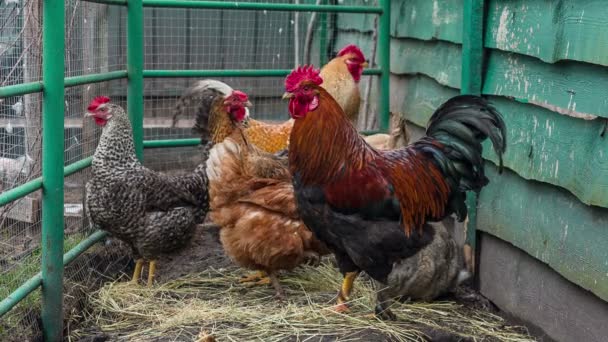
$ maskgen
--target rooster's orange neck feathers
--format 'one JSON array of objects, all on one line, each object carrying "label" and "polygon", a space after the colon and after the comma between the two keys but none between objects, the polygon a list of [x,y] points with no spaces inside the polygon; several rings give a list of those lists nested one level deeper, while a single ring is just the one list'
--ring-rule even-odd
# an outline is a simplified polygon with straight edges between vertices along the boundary
[{"label": "rooster's orange neck feathers", "polygon": [[346,169],[362,169],[364,165],[376,152],[369,147],[359,136],[355,128],[345,115],[336,101],[322,87],[315,87],[319,92],[319,107],[304,118],[296,120],[290,137],[289,160],[292,173],[299,175],[303,184],[323,185],[329,182]]}]

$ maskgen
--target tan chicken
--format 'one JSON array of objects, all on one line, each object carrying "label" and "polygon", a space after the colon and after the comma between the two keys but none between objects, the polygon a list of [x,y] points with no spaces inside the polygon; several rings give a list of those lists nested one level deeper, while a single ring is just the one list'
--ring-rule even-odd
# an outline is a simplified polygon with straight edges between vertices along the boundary
[{"label": "tan chicken", "polygon": [[328,62],[321,70],[320,76],[323,80],[322,87],[333,97],[343,110],[351,123],[357,124],[361,99],[360,97],[359,82],[364,68],[368,66],[364,55],[360,49],[355,44],[349,44],[339,51],[337,57]]},{"label": "tan chicken", "polygon": [[237,128],[232,135],[211,149],[207,165],[211,213],[210,218],[221,227],[220,238],[226,254],[240,267],[261,271],[240,281],[257,281],[253,284],[273,284],[278,299],[284,299],[284,293],[276,274],[281,270],[290,270],[307,261],[318,262],[321,256],[329,253],[325,247],[300,220],[296,206],[291,176],[287,163],[287,158],[264,152],[253,145],[245,141],[245,136]]},{"label": "tan chicken", "polygon": [[387,150],[405,147],[409,142],[409,137],[406,126],[406,120],[400,114],[391,112],[390,115],[390,121],[389,134],[381,133],[371,135],[364,137],[366,142],[376,149],[381,150]]}]

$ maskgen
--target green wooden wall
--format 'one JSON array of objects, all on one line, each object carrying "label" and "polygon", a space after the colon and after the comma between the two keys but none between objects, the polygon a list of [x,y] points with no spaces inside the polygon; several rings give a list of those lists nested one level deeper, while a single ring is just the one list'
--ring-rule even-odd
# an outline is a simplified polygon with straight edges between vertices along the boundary
[{"label": "green wooden wall", "polygon": [[[494,167],[495,158],[491,149],[485,149],[491,183],[481,194],[478,212],[478,228],[511,243],[547,264],[568,279],[608,301],[608,97],[608,7],[606,1],[564,0],[487,0],[486,5],[485,39],[486,61],[482,92],[490,98],[504,115],[508,129],[508,147],[505,160],[507,171],[499,176]],[[391,110],[404,113],[412,124],[423,127],[434,109],[448,98],[458,94],[461,81],[462,0],[392,0],[391,88]],[[338,17],[339,32],[336,47],[352,42],[360,44],[369,55],[374,18],[343,14]]]}]

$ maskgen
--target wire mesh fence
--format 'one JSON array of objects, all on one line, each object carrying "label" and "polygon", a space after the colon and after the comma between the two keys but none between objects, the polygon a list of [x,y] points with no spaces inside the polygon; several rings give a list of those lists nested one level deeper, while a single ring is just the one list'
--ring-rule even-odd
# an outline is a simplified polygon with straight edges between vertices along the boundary
[{"label": "wire mesh fence", "polygon": [[[337,15],[289,12],[146,8],[144,12],[145,46],[145,69],[156,70],[201,69],[205,70],[254,69],[292,69],[296,64],[313,63],[318,66],[321,60],[329,60],[341,46],[335,46],[336,34],[334,29]],[[74,0],[65,2],[65,76],[72,77],[126,69],[126,8]],[[41,124],[42,94],[35,93],[0,99],[0,185],[3,192],[41,176]],[[0,299],[5,298],[27,280],[40,271],[41,195],[38,191],[0,208]],[[11,0],[0,3],[0,86],[5,86],[40,81],[42,65],[41,0]],[[88,103],[94,96],[107,95],[116,103],[126,108],[127,80],[117,80],[68,88],[65,93],[64,140],[65,166],[93,155],[102,130],[91,121],[83,117]],[[78,318],[79,308],[87,291],[124,270],[131,262],[126,249],[116,241],[112,240],[101,246],[97,246],[77,259],[65,271],[65,314]],[[148,78],[144,84],[144,139],[149,140],[191,138],[192,116],[185,115],[172,127],[173,106],[181,93],[197,79],[191,78]],[[284,77],[223,77],[218,79],[249,94],[253,104],[251,115],[257,119],[277,121],[288,120],[286,105],[281,99]],[[65,252],[72,248],[95,230],[87,220],[84,210],[84,186],[92,174],[89,168],[66,177],[64,187]],[[40,303],[40,290],[36,290],[0,320],[0,340],[20,340],[41,334],[39,321]],[[147,167],[173,174],[187,173],[201,161],[195,146],[182,148],[146,150],[144,158]],[[338,1],[339,4],[358,4],[362,1]],[[290,1],[263,1],[277,3]]]}]

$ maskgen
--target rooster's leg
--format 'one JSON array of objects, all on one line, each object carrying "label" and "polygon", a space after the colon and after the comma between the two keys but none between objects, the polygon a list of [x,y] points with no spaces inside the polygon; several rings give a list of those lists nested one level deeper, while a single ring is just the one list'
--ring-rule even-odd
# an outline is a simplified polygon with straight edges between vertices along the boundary
[{"label": "rooster's leg", "polygon": [[149,264],[149,269],[147,286],[150,287],[152,286],[154,280],[156,267],[156,260],[151,260]]},{"label": "rooster's leg", "polygon": [[143,264],[144,260],[140,258],[140,259],[137,260],[131,282],[133,284],[137,284],[141,275]]},{"label": "rooster's leg", "polygon": [[349,308],[346,302],[350,299],[350,296],[352,292],[354,282],[360,272],[347,272],[344,277],[342,285],[340,290],[338,294],[337,303],[338,304],[335,308],[335,311],[340,312],[348,312]]},{"label": "rooster's leg", "polygon": [[285,298],[285,294],[283,289],[275,273],[271,272],[270,274],[269,272],[269,277],[274,288],[276,292],[275,294],[275,298],[280,301],[283,301]]},{"label": "rooster's leg", "polygon": [[265,283],[265,284],[269,284],[270,280],[268,279],[268,275],[266,272],[262,271],[258,271],[256,272],[251,274],[240,279],[239,282],[243,283],[247,283],[254,282],[255,284],[259,284],[261,285]]}]

